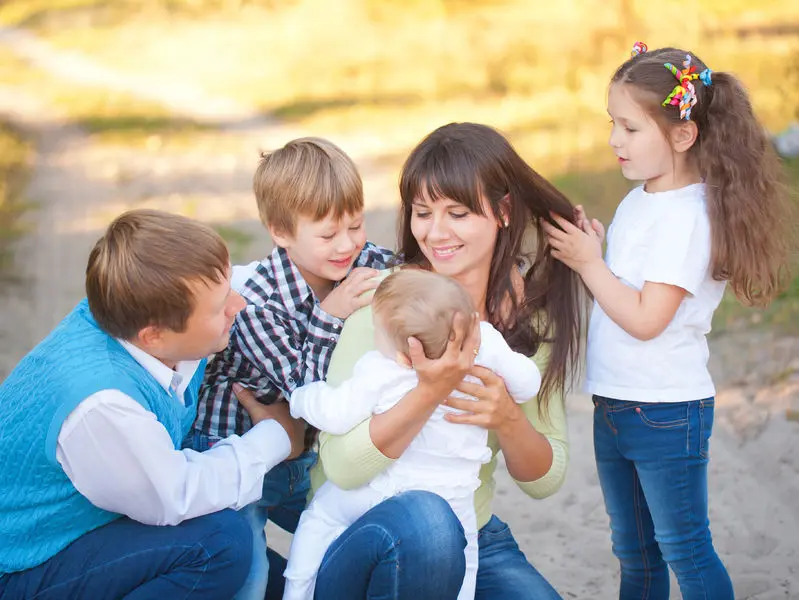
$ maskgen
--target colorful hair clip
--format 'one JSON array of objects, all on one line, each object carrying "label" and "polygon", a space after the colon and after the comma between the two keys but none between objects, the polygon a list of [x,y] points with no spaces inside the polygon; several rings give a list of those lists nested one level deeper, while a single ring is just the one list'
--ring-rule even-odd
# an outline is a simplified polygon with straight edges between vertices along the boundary
[{"label": "colorful hair clip", "polygon": [[665,68],[671,72],[679,82],[663,102],[663,106],[673,105],[680,107],[680,119],[690,120],[691,109],[697,102],[695,90],[694,86],[692,82],[700,77],[696,72],[696,68],[691,65],[691,57],[689,53],[683,63],[683,69],[679,70],[669,62],[664,64]]},{"label": "colorful hair clip", "polygon": [[699,78],[706,87],[712,86],[712,69],[707,68],[699,74]]},{"label": "colorful hair clip", "polygon": [[648,50],[648,46],[642,42],[638,41],[633,44],[631,54],[631,58],[634,58],[640,54],[644,53]]}]

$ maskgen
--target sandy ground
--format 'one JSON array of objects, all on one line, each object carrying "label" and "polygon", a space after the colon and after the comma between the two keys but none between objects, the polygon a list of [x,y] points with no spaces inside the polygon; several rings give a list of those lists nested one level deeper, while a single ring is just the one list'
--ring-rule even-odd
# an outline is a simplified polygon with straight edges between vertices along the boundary
[{"label": "sandy ground", "polygon": [[[0,51],[13,51],[67,81],[82,78],[161,101],[177,114],[226,123],[188,148],[164,150],[155,146],[136,149],[99,144],[81,130],[67,125],[57,112],[38,101],[34,91],[0,87],[0,114],[25,128],[38,148],[28,194],[39,206],[31,216],[32,233],[18,247],[17,262],[22,282],[4,285],[0,295],[0,380],[23,354],[39,341],[82,296],[82,277],[88,251],[108,221],[125,208],[148,206],[183,212],[212,223],[229,225],[256,238],[236,259],[244,261],[262,257],[271,245],[261,230],[250,194],[250,179],[259,148],[270,147],[301,133],[254,114],[223,99],[206,99],[139,78],[135,80],[97,68],[79,57],[52,62],[53,51],[33,37],[0,30]],[[712,340],[712,369],[719,386],[710,471],[711,525],[717,549],[730,570],[738,597],[765,600],[799,597],[799,516],[796,509],[799,492],[799,424],[784,419],[787,407],[799,408],[799,340],[766,332],[726,334]],[[494,511],[511,525],[523,550],[565,598],[614,598],[618,584],[618,566],[610,550],[608,524],[598,484],[591,442],[592,403],[583,395],[574,394],[568,398],[571,457],[569,477],[563,489],[552,498],[537,502],[521,494],[501,468]],[[367,226],[371,240],[394,246],[395,208],[394,174],[381,164],[356,137],[334,139],[355,157],[364,175],[367,201]],[[279,547],[286,548],[287,536],[270,529],[270,535]],[[672,598],[681,597],[674,585]]]}]

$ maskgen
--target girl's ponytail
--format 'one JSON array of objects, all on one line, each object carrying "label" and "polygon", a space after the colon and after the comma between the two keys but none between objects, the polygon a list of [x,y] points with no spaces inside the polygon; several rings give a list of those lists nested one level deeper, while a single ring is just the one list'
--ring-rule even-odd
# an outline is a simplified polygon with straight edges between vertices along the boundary
[{"label": "girl's ponytail", "polygon": [[732,74],[713,72],[711,85],[704,95],[704,108],[695,112],[699,129],[698,141],[692,151],[697,158],[707,189],[707,207],[712,229],[712,274],[715,279],[728,280],[734,293],[742,302],[752,305],[765,305],[779,293],[788,271],[787,265],[791,232],[790,207],[786,188],[782,180],[782,167],[765,130],[756,119],[749,99],[741,83]]}]

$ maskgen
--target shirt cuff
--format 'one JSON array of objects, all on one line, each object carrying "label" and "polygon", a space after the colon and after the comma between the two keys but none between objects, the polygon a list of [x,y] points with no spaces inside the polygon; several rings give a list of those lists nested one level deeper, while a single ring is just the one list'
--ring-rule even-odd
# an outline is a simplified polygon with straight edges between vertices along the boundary
[{"label": "shirt cuff", "polygon": [[241,436],[242,443],[246,444],[249,453],[260,458],[268,467],[267,471],[287,458],[291,451],[291,442],[288,434],[282,426],[275,420],[269,419],[260,422]]},{"label": "shirt cuff", "polygon": [[529,496],[538,499],[542,499],[550,496],[559,490],[565,480],[568,463],[568,453],[563,443],[559,440],[547,437],[552,449],[553,457],[552,464],[548,472],[538,479],[531,482],[523,482],[515,480],[517,485]]},{"label": "shirt cuff", "polygon": [[308,325],[308,337],[313,340],[318,344],[324,346],[334,346],[338,341],[344,321],[324,311],[319,304],[315,304],[312,310]]}]

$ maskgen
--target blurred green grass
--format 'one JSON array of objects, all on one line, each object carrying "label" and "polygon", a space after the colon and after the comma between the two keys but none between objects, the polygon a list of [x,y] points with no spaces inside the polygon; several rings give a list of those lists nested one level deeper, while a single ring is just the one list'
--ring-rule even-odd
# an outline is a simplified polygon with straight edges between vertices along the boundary
[{"label": "blurred green grass", "polygon": [[547,175],[602,167],[593,160],[604,141],[605,96],[608,79],[636,39],[646,40],[651,47],[672,44],[689,47],[717,70],[734,70],[748,86],[761,119],[774,132],[796,118],[799,105],[799,4],[793,0],[764,0],[754,4],[740,0],[695,0],[688,13],[684,1],[666,0],[654,4],[638,0],[565,0],[549,4],[515,0],[188,0],[8,0],[0,6],[0,22],[29,27],[60,48],[77,50],[124,72],[168,75],[173,81],[200,85],[208,94],[231,98],[331,138],[340,132],[364,131],[380,139],[387,152],[401,154],[442,121],[470,120],[488,122],[508,132],[521,152]]},{"label": "blurred green grass", "polygon": [[29,171],[32,148],[21,132],[4,121],[0,121],[0,279],[5,279],[8,275],[14,243],[26,230],[21,222],[22,215],[32,207],[24,198],[23,192],[26,185]]},{"label": "blurred green grass", "polygon": [[[208,94],[232,98],[327,138],[353,132],[371,136],[379,162],[398,168],[410,148],[426,133],[446,122],[468,120],[489,123],[507,133],[521,154],[576,202],[607,223],[630,184],[621,177],[606,144],[605,94],[609,77],[637,39],[654,47],[673,44],[693,50],[716,70],[734,71],[749,89],[756,111],[766,127],[775,132],[799,117],[799,3],[794,0],[696,0],[688,7],[683,1],[665,0],[655,4],[638,0],[566,0],[549,4],[515,0],[200,0],[8,0],[0,6],[0,23],[28,27],[60,49],[78,51],[127,74],[165,74],[175,81],[201,86]],[[131,144],[163,135],[188,142],[204,133],[198,125],[173,118],[160,106],[123,95],[77,85],[66,92],[49,78],[43,89],[76,121],[102,138]],[[743,309],[728,295],[716,314],[716,329],[728,329],[759,322],[799,331],[799,292],[796,278],[769,310]],[[799,166],[795,160],[785,164],[795,191],[799,189]]]}]

